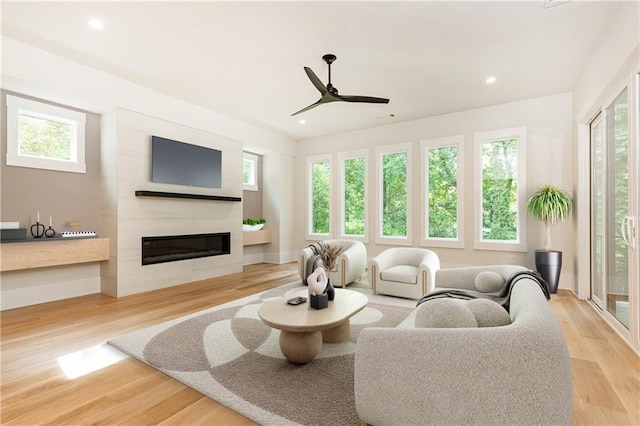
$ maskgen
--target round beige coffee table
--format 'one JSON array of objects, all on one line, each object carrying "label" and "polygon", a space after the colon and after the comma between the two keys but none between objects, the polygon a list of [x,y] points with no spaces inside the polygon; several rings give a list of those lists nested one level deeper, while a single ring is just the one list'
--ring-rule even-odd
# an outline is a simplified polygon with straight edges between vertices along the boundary
[{"label": "round beige coffee table", "polygon": [[258,310],[258,315],[265,324],[281,331],[279,340],[280,348],[286,359],[293,363],[304,364],[313,360],[319,352],[323,342],[335,343],[348,341],[350,337],[350,318],[365,307],[368,301],[366,296],[355,291],[343,289],[335,289],[335,301],[330,301],[328,308],[318,310],[311,308],[309,301],[299,305],[290,305],[286,303],[288,299],[298,296],[307,297],[308,291],[306,287],[298,291],[290,292],[282,298],[265,304]]}]

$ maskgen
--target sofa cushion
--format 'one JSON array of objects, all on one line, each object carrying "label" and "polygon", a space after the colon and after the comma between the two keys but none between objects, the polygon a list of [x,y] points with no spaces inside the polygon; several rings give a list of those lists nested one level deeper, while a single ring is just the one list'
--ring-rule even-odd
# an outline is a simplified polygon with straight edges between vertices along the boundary
[{"label": "sofa cushion", "polygon": [[473,314],[465,305],[465,301],[448,298],[430,300],[421,304],[416,308],[415,327],[436,328],[462,328],[477,327],[478,324]]},{"label": "sofa cushion", "polygon": [[481,299],[473,299],[465,302],[465,306],[474,316],[477,322],[478,327],[487,327],[502,326],[511,324],[511,318],[508,312],[500,305],[492,300],[479,298]]},{"label": "sofa cushion", "polygon": [[505,281],[501,274],[491,271],[483,271],[478,273],[475,279],[474,283],[477,290],[485,293],[496,292],[503,288]]},{"label": "sofa cushion", "polygon": [[405,265],[399,265],[385,270],[380,273],[380,278],[386,281],[390,281],[399,282],[410,284],[416,284],[417,282],[418,268],[413,266]]}]

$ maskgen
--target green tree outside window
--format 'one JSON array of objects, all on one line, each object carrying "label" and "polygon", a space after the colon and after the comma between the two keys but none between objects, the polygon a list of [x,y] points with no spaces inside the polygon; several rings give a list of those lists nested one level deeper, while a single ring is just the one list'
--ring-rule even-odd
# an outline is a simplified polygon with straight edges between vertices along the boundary
[{"label": "green tree outside window", "polygon": [[382,236],[407,237],[407,159],[408,157],[406,152],[399,152],[390,154],[383,155],[382,162],[382,197],[383,201],[382,210]]},{"label": "green tree outside window", "polygon": [[518,239],[518,228],[517,169],[518,139],[510,139],[483,143],[482,150],[482,240],[514,241]]},{"label": "green tree outside window", "polygon": [[329,217],[330,213],[329,206],[329,196],[330,174],[329,161],[321,162],[312,163],[311,169],[312,187],[312,195],[311,216],[312,222],[311,233],[318,234],[329,234]]},{"label": "green tree outside window", "polygon": [[364,235],[365,223],[365,157],[360,158],[346,159],[344,165],[344,235]]},{"label": "green tree outside window", "polygon": [[427,150],[428,170],[428,191],[427,198],[428,216],[426,220],[427,237],[432,238],[458,239],[457,220],[457,206],[458,200],[457,177],[458,148],[453,146],[431,149]]},{"label": "green tree outside window", "polygon": [[62,160],[71,160],[72,125],[68,123],[64,122],[46,119],[25,114],[20,114],[19,119],[19,133],[20,143],[19,145],[20,155],[48,158]]}]

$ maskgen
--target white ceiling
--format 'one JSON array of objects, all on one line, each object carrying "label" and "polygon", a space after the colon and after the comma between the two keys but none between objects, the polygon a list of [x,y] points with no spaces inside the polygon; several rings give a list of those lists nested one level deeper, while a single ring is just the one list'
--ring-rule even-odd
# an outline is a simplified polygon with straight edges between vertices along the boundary
[{"label": "white ceiling", "polygon": [[[600,35],[612,25],[619,2],[572,2],[544,9],[542,0],[531,2],[265,2],[2,2],[2,34],[170,95],[296,139],[307,138],[502,103],[572,91],[587,61],[591,47],[598,43]],[[320,98],[302,68],[309,65],[326,85],[328,67],[320,58],[327,53],[335,53],[338,59],[332,66],[332,83],[344,94],[391,98],[390,104],[329,103],[294,117],[290,115]],[[92,30],[87,23],[92,18],[98,18],[105,24],[102,31]],[[488,86],[484,80],[492,74],[498,81]]]}]

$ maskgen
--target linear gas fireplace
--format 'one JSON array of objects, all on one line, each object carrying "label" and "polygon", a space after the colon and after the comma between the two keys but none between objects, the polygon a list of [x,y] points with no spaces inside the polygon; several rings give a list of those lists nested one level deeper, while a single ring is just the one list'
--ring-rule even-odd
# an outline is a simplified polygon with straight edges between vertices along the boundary
[{"label": "linear gas fireplace", "polygon": [[224,233],[199,234],[191,235],[161,236],[146,237],[142,237],[142,265],[146,265],[212,256],[230,254],[230,232]]}]

